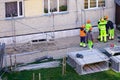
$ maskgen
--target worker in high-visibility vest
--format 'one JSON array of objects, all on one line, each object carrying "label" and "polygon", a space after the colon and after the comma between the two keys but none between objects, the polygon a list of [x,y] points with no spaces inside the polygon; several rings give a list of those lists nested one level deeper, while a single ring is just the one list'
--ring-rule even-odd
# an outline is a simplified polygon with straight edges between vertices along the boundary
[{"label": "worker in high-visibility vest", "polygon": [[86,39],[88,44],[88,48],[91,49],[93,48],[93,39],[92,32],[92,28],[90,28],[87,34]]},{"label": "worker in high-visibility vest", "polygon": [[100,41],[102,41],[106,42],[107,40],[106,27],[106,23],[104,19],[102,18],[100,21],[99,25],[100,33]]},{"label": "worker in high-visibility vest", "polygon": [[92,28],[91,21],[89,20],[87,20],[87,22],[85,26],[86,33],[87,32],[91,29],[89,28]]},{"label": "worker in high-visibility vest", "polygon": [[99,25],[101,18],[98,22],[98,26],[99,34],[97,39],[100,40],[100,29]]},{"label": "worker in high-visibility vest", "polygon": [[86,43],[85,45],[86,41],[86,35],[85,26],[83,24],[80,29],[80,46],[82,47],[86,47]]},{"label": "worker in high-visibility vest", "polygon": [[106,31],[107,39],[109,36],[109,26],[107,25],[108,19],[107,21],[107,16],[104,16],[104,18],[106,26]]},{"label": "worker in high-visibility vest", "polygon": [[107,21],[106,28],[107,33],[110,40],[113,39],[114,39],[114,26],[112,21],[108,20],[108,16],[104,16],[104,19]]},{"label": "worker in high-visibility vest", "polygon": [[89,33],[87,33],[91,30],[89,29],[92,29],[91,21],[88,19],[85,26],[86,34],[86,39],[88,37]]}]

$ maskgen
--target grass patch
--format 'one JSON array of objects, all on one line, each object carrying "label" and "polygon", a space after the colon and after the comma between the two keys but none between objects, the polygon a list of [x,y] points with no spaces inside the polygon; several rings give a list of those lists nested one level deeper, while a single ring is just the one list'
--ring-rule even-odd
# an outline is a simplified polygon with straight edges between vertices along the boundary
[{"label": "grass patch", "polygon": [[91,74],[83,75],[78,75],[73,68],[71,68],[68,64],[67,66],[67,70],[66,75],[62,76],[62,66],[55,68],[45,69],[33,70],[27,71],[15,72],[7,73],[3,76],[6,77],[7,77],[8,80],[32,80],[32,74],[35,73],[36,75],[35,77],[37,78],[34,80],[38,80],[38,74],[41,73],[42,80],[120,80],[120,73],[117,73],[111,70],[100,72]]}]

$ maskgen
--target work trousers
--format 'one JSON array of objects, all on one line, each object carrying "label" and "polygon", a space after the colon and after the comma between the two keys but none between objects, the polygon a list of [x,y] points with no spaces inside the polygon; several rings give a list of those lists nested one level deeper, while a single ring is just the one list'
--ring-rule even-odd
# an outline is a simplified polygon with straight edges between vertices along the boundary
[{"label": "work trousers", "polygon": [[109,32],[109,39],[114,39],[114,29],[110,29]]},{"label": "work trousers", "polygon": [[100,30],[100,41],[102,41],[106,42],[107,41],[107,37],[106,30]]},{"label": "work trousers", "polygon": [[85,41],[86,40],[85,37],[84,35],[84,37],[80,37],[80,46],[86,47],[84,46],[86,46]]},{"label": "work trousers", "polygon": [[88,48],[91,49],[93,48],[93,44],[92,40],[88,40]]}]

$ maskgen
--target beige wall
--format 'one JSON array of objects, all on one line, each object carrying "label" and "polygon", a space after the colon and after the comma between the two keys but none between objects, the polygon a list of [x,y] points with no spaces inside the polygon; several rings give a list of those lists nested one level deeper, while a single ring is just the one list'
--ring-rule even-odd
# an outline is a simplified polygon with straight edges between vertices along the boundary
[{"label": "beige wall", "polygon": [[0,3],[0,19],[4,19],[5,15],[5,7],[3,6],[5,6],[1,1]]},{"label": "beige wall", "polygon": [[[115,16],[114,18],[115,14],[115,5],[114,0],[106,0],[106,6],[103,10],[103,8],[95,9],[84,9],[84,4],[81,5],[83,6],[80,7],[82,10],[79,9],[81,13],[78,14],[81,14],[83,21],[80,21],[84,23],[82,24],[86,23],[87,18],[88,19],[90,19],[92,23],[92,25],[96,25],[98,20],[105,15],[108,15],[110,20],[113,20],[111,21],[115,22]],[[84,0],[78,0],[78,4],[80,6],[79,4],[82,3],[84,3]]]},{"label": "beige wall", "polygon": [[35,16],[38,16],[42,14],[43,12],[43,4],[42,0],[25,0],[24,5],[25,11],[24,9],[25,13],[25,17],[28,17],[33,16],[31,17]]},{"label": "beige wall", "polygon": [[[43,4],[42,0],[23,0],[25,1],[24,4],[25,5],[24,7],[25,17],[21,18],[15,19],[15,23],[16,35],[28,34],[33,33],[45,32],[47,31],[60,30],[69,29],[78,27],[82,24],[86,24],[85,23],[87,19],[91,19],[92,23],[92,25],[97,25],[97,21],[99,20],[101,16],[104,16],[100,13],[103,13],[104,15],[108,15],[110,20],[115,21],[115,5],[113,0],[106,0],[106,9],[105,7],[103,12],[103,9],[96,9],[84,10],[84,0],[78,0],[77,5],[78,3],[78,13],[76,13],[76,0],[68,0],[68,11],[67,13],[55,14],[54,17],[54,28],[53,25],[53,17],[50,15],[43,15]],[[5,16],[5,11],[4,2],[10,0],[0,0],[0,10],[1,8],[0,17],[0,37],[8,36],[12,36],[13,31],[12,30],[13,25],[12,24],[12,20],[6,20],[4,14]],[[76,22],[77,16],[78,14],[78,23],[76,26]],[[32,5],[34,6],[31,6]]]}]

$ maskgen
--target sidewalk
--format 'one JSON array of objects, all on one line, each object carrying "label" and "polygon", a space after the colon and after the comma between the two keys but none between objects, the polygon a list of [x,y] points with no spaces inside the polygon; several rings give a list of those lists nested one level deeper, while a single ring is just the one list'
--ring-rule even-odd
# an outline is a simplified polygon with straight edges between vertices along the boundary
[{"label": "sidewalk", "polygon": [[[64,38],[56,39],[53,41],[38,43],[34,44],[30,45],[32,44],[27,44],[21,47],[16,48],[19,50],[13,51],[6,50],[8,51],[6,51],[8,55],[7,56],[7,61],[9,66],[10,64],[10,58],[9,54],[12,54],[12,61],[14,64],[15,60],[15,55],[16,57],[16,62],[19,63],[26,63],[36,61],[34,60],[43,56],[51,56],[55,58],[56,59],[62,58],[62,57],[66,56],[67,53],[77,51],[83,50],[87,50],[88,48],[89,47],[84,48],[79,46],[80,39],[79,35],[77,36],[68,37]],[[108,42],[105,42],[107,43],[97,41],[97,34],[99,33],[95,33],[93,34],[95,42],[94,45],[94,47],[92,48],[102,50],[106,47],[110,47],[111,42],[112,43],[116,45],[120,45],[120,43],[118,41],[117,36],[119,36],[120,32],[120,31],[116,31],[116,32],[115,36],[116,35],[114,40],[108,40]],[[11,53],[12,52],[14,53]]]}]

